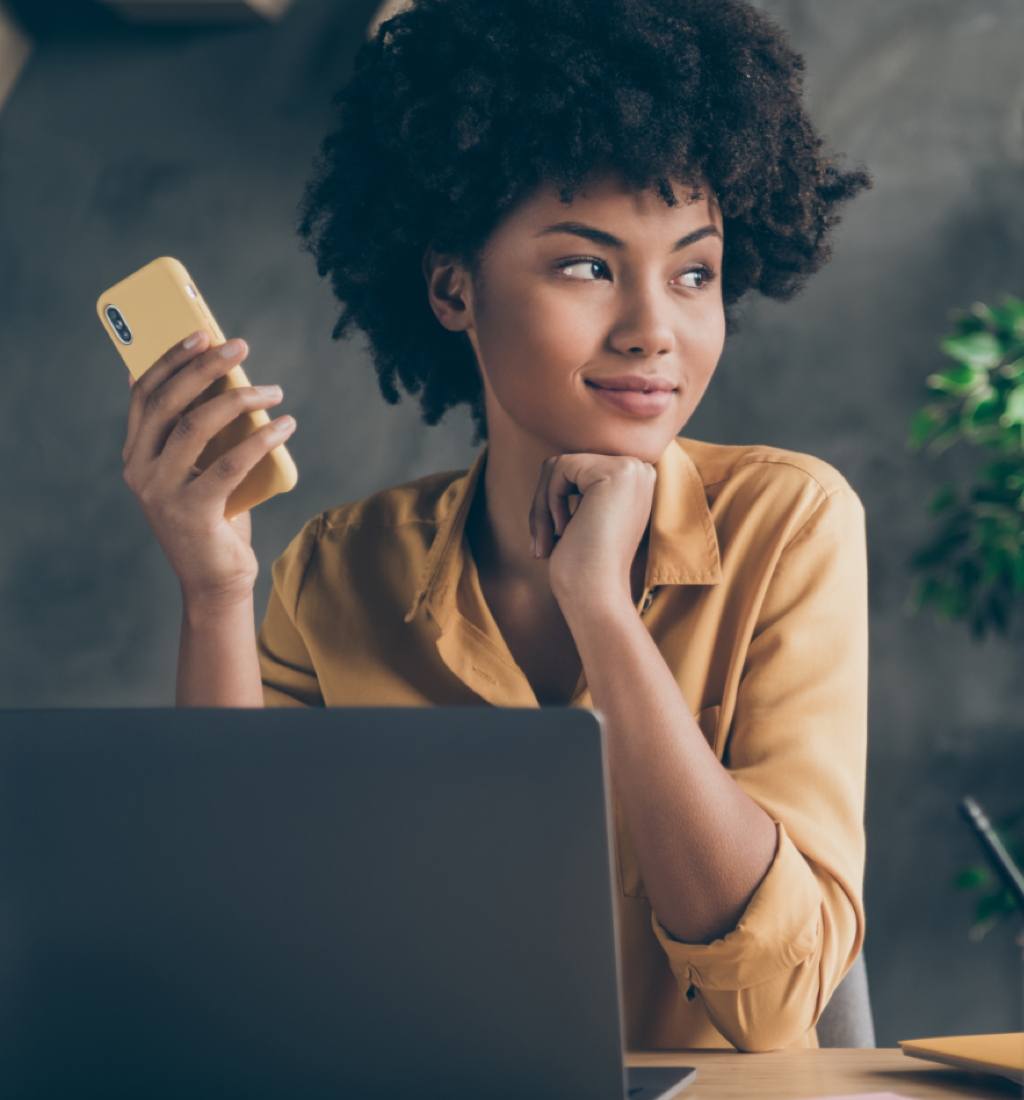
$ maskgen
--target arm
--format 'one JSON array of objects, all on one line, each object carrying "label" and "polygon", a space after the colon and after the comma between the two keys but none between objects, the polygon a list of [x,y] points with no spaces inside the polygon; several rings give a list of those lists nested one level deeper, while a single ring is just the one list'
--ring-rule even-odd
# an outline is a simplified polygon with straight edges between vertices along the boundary
[{"label": "arm", "polygon": [[289,437],[295,426],[293,418],[283,416],[256,431],[203,471],[195,465],[210,439],[243,412],[279,404],[283,394],[277,386],[232,389],[194,408],[188,408],[213,382],[247,357],[246,343],[237,339],[211,350],[207,333],[199,331],[171,349],[132,386],[127,437],[123,453],[126,479],[181,584],[183,611],[176,700],[179,706],[263,706],[263,699],[253,626],[252,592],[258,568],[250,543],[249,514],[225,520],[226,499],[264,455]]},{"label": "arm", "polygon": [[183,604],[177,678],[176,705],[180,707],[203,706],[263,707],[264,700],[255,640],[252,590],[243,600],[229,606],[217,607],[192,598],[182,589]]},{"label": "arm", "polygon": [[[862,941],[863,809],[866,737],[867,611],[863,512],[854,494],[844,487],[822,500],[773,565],[757,611],[757,623],[745,653],[738,693],[724,701],[722,718],[728,729],[727,767],[716,765],[775,825],[777,848],[764,877],[726,935],[705,946],[681,934],[650,851],[633,834],[651,826],[618,791],[646,890],[652,903],[654,929],[682,992],[699,995],[716,1029],[741,1050],[766,1050],[793,1043],[808,1031],[859,950]],[[590,552],[573,551],[573,569],[556,569],[558,556],[571,546],[572,529],[563,510],[559,522],[565,534],[550,558],[554,585],[564,583],[572,572],[592,591],[612,575],[594,548],[613,544],[615,532],[627,527],[628,501],[649,499],[635,489],[622,498],[603,489],[609,529],[589,520]],[[671,821],[682,821],[677,804],[705,797],[684,773],[667,792],[653,767],[640,788],[670,801]],[[619,688],[610,705],[649,710],[648,682],[617,675],[616,667],[604,667]],[[598,685],[588,663],[594,638],[594,627],[577,634],[593,697],[609,694],[609,682]],[[560,501],[553,501],[544,549],[550,553]],[[586,605],[580,588],[575,603],[566,599],[567,618]],[[634,623],[613,627],[640,644]],[[702,740],[691,756],[697,762],[711,754]],[[678,739],[684,738],[688,713],[680,720]],[[675,834],[679,846],[691,843],[686,833]],[[585,515],[586,491],[575,515]],[[616,788],[624,782],[612,763]],[[609,727],[609,754],[616,746]],[[544,515],[532,517],[542,531]],[[618,662],[632,659],[620,651]],[[578,468],[570,476],[586,478]]]},{"label": "arm", "polygon": [[692,715],[673,676],[630,601],[616,606],[603,600],[586,607],[572,604],[566,616],[578,647],[594,703],[605,719],[610,769],[627,820],[648,895],[663,926],[676,939],[693,944],[709,943],[732,931],[769,868],[776,853],[777,831],[772,819],[741,788],[714,755]]},{"label": "arm", "polygon": [[[648,893],[661,922],[672,936],[688,943],[708,943],[733,929],[776,855],[777,829],[769,816],[740,787],[712,753],[667,665],[637,614],[630,589],[630,567],[649,518],[655,478],[653,468],[634,459],[571,455],[547,462],[531,518],[540,557],[551,555],[551,585],[575,640],[596,708],[605,716],[611,774],[621,800]],[[583,496],[569,524],[567,497],[578,491]]]}]

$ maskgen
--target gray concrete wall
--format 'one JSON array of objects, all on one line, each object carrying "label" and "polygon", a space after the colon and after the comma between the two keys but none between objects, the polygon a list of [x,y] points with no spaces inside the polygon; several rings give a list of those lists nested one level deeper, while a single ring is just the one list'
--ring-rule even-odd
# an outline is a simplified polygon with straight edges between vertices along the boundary
[{"label": "gray concrete wall", "polygon": [[[300,427],[292,448],[302,475],[298,489],[255,513],[255,542],[263,567],[258,596],[265,604],[270,564],[308,515],[392,483],[471,460],[469,419],[457,414],[436,430],[420,425],[413,404],[386,407],[359,341],[336,346],[329,338],[336,308],[293,235],[295,208],[312,154],[329,121],[328,94],[344,74],[375,0],[299,0],[280,26],[227,32],[156,34],[122,30],[83,1],[74,4],[74,34],[58,32],[61,0],[21,0],[26,21],[34,22],[41,46],[0,117],[0,539],[0,706],[165,705],[172,700],[178,605],[175,581],[120,478],[127,387],[123,369],[92,311],[99,291],[158,254],[176,254],[188,264],[226,330],[250,340],[252,378],[280,381]],[[962,458],[935,464],[904,451],[904,435],[951,308],[1024,287],[1024,7],[1015,0],[767,0],[809,61],[809,97],[829,141],[872,169],[877,187],[853,205],[837,237],[836,259],[794,304],[748,303],[744,332],[732,341],[689,434],[722,442],[774,444],[820,455],[844,472],[864,498],[869,521],[873,660],[868,825],[868,958],[880,1043],[923,1035],[1021,1028],[1021,966],[1008,926],[978,946],[967,941],[971,901],[948,888],[953,872],[974,858],[973,842],[955,818],[955,800],[969,789],[999,812],[1024,797],[1024,634],[978,646],[963,631],[905,615],[906,557],[927,533],[922,503]]]}]

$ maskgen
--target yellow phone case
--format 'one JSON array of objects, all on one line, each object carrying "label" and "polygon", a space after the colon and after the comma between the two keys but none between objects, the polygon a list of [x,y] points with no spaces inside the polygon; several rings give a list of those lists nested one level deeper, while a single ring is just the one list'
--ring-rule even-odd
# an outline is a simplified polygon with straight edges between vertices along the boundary
[{"label": "yellow phone case", "polygon": [[[133,377],[138,380],[163,354],[194,331],[205,329],[214,347],[227,342],[185,267],[173,258],[161,256],[103,293],[97,301],[97,314]],[[228,498],[224,514],[230,518],[250,509],[270,497],[293,488],[298,480],[297,467],[283,444],[264,456]],[[211,439],[196,464],[204,470],[221,455],[271,420],[264,410],[244,413]],[[227,390],[251,385],[241,366],[236,366],[192,403],[191,408]]]}]

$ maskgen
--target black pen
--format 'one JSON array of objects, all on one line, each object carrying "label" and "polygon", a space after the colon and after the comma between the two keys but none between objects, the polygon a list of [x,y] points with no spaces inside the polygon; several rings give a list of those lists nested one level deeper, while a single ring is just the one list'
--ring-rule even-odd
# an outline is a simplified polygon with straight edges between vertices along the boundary
[{"label": "black pen", "polygon": [[1024,915],[1024,877],[995,831],[983,809],[972,797],[968,796],[963,798],[960,804],[960,812],[976,833],[990,863],[1014,898],[1018,908]]}]

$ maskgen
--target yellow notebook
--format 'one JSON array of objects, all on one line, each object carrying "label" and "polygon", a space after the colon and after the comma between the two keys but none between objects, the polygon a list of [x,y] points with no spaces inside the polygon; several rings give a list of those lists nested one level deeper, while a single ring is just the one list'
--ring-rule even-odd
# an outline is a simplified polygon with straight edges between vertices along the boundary
[{"label": "yellow notebook", "polygon": [[1024,1033],[1001,1034],[937,1038],[903,1041],[899,1043],[905,1055],[946,1064],[969,1070],[993,1073],[1024,1084]]}]

